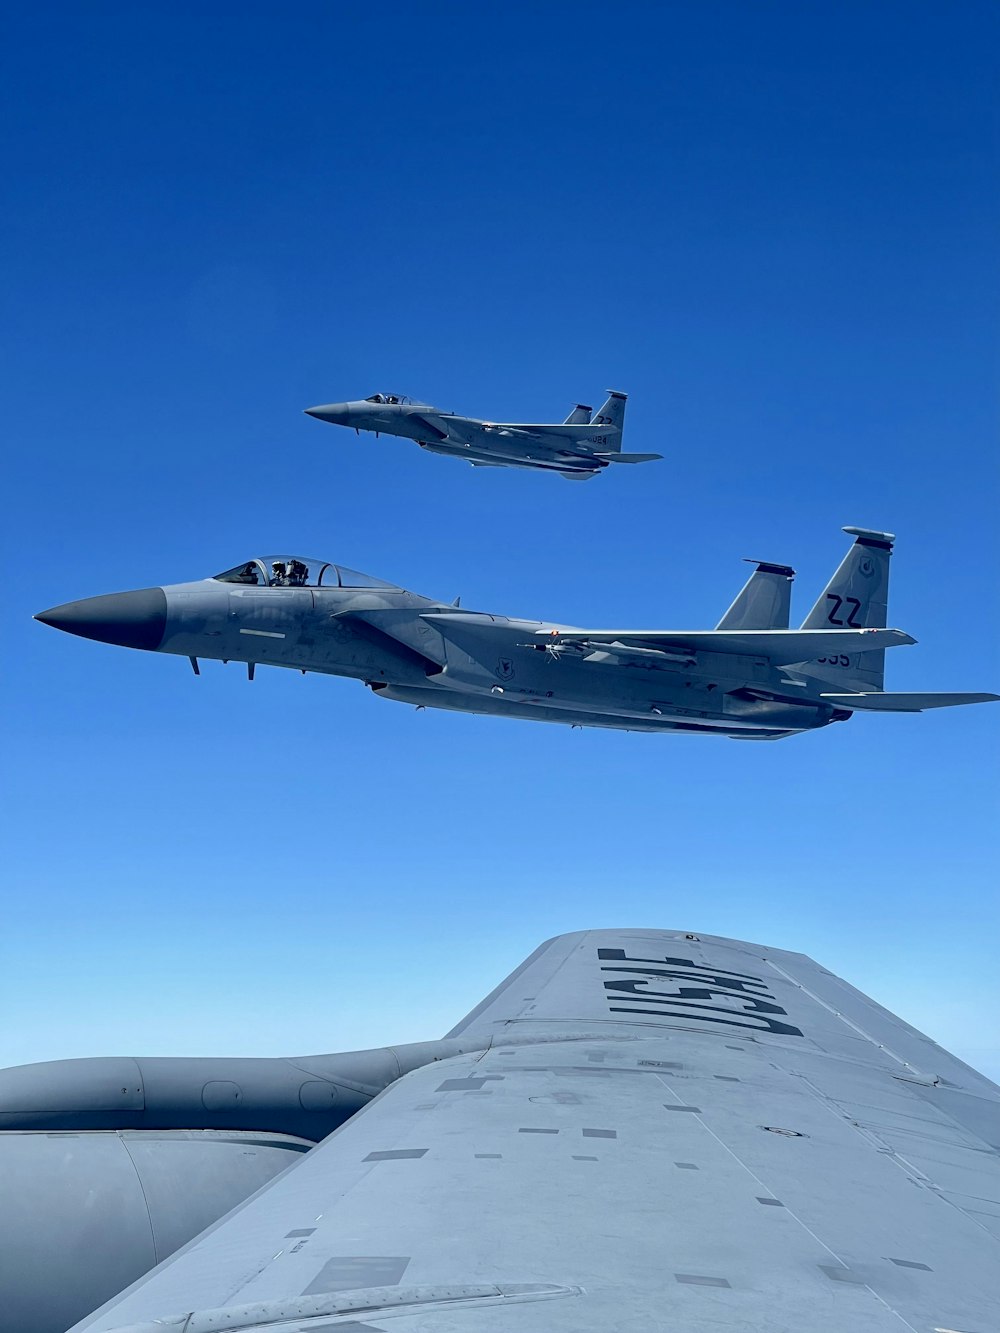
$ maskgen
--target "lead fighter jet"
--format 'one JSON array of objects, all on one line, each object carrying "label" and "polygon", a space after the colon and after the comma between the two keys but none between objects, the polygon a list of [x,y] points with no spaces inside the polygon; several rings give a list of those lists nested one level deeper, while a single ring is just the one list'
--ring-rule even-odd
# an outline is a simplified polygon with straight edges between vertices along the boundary
[{"label": "lead fighter jet", "polygon": [[996,700],[997,694],[890,693],[883,690],[884,649],[915,642],[902,630],[885,628],[892,534],[848,527],[855,541],[799,630],[787,628],[792,568],[761,561],[714,631],[587,629],[461,610],[330,562],[291,557],[250,559],[210,579],[75,601],[38,614],[38,620],[70,633],[118,645],[188,656],[197,675],[199,657],[246,662],[249,676],[262,664],[362,679],[379,697],[416,705],[542,721],[630,730],[721,735],[741,739],[776,739],[848,719],[856,711],[905,711]]},{"label": "lead fighter jet", "polygon": [[562,424],[496,423],[446,412],[400,395],[377,393],[364,400],[330,404],[306,409],[307,415],[330,423],[412,439],[429,452],[463,459],[475,466],[502,466],[554,471],[571,480],[586,480],[614,463],[639,463],[661,459],[662,455],[651,453],[621,453],[621,447],[626,394],[610,391],[608,399],[594,416],[589,406],[577,405]]}]

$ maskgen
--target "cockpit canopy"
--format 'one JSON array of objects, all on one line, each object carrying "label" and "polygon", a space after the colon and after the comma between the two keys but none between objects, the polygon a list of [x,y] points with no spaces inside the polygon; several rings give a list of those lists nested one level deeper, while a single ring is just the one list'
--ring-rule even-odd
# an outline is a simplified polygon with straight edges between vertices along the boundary
[{"label": "cockpit canopy", "polygon": [[376,393],[366,398],[365,401],[376,404],[403,405],[413,405],[414,400],[406,396],[389,394]]},{"label": "cockpit canopy", "polygon": [[358,588],[392,588],[396,586],[355,570],[329,562],[308,558],[283,555],[254,558],[213,577],[216,581],[261,587]]}]

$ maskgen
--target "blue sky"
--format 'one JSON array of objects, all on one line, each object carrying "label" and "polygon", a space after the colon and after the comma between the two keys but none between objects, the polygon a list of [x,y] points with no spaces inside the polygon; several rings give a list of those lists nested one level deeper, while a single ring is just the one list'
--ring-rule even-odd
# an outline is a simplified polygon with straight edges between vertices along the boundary
[{"label": "blue sky", "polygon": [[[773,745],[583,731],[414,710],[375,699],[357,683],[208,664],[195,680],[186,662],[75,640],[30,621],[33,611],[81,596],[208,575],[256,553],[285,549],[327,557],[469,607],[589,625],[710,628],[745,577],[744,555],[791,563],[799,570],[792,616],[803,617],[845,549],[844,523],[898,532],[889,620],[920,641],[889,656],[890,689],[998,689],[998,599],[996,9],[990,4],[662,4],[44,5],[9,13],[3,55],[3,359],[5,608],[5,866],[0,1063],[98,1053],[282,1053],[342,1049],[441,1034],[548,934],[595,925],[666,926],[735,936],[808,952],[994,1077],[999,1077],[997,707],[865,719]],[[344,433],[301,416],[304,406],[389,389],[492,419],[557,419],[610,386],[629,391],[626,447],[667,457],[581,486],[533,473],[476,471],[396,441]]]}]

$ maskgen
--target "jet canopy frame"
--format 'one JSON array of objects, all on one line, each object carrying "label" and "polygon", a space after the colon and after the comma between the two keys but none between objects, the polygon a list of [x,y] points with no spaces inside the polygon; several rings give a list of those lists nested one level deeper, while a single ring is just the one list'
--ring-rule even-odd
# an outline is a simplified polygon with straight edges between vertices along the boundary
[{"label": "jet canopy frame", "polygon": [[254,557],[211,577],[216,581],[260,588],[321,588],[325,589],[346,588],[395,589],[396,585],[342,565],[312,558],[285,554]]}]

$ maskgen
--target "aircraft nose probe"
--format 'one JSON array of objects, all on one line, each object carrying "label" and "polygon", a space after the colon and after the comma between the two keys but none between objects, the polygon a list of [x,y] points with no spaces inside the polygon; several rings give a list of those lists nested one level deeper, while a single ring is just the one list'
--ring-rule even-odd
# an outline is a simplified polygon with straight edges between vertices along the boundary
[{"label": "aircraft nose probe", "polygon": [[63,631],[102,642],[139,649],[156,650],[162,643],[166,629],[167,599],[162,587],[87,598],[61,605],[35,614],[34,619]]}]

